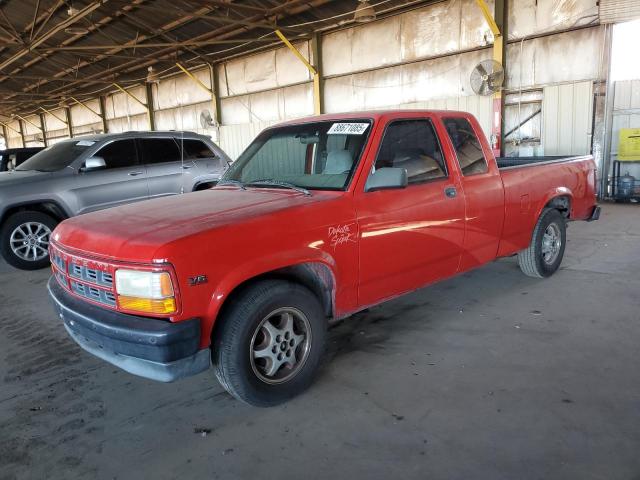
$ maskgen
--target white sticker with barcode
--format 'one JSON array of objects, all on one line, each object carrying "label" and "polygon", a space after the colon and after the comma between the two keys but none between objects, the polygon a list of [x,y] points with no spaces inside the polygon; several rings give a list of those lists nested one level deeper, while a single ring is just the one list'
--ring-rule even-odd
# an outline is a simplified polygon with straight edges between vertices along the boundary
[{"label": "white sticker with barcode", "polygon": [[362,135],[366,130],[369,125],[368,123],[334,123],[331,127],[327,133],[330,135],[340,135],[338,134],[347,135]]}]

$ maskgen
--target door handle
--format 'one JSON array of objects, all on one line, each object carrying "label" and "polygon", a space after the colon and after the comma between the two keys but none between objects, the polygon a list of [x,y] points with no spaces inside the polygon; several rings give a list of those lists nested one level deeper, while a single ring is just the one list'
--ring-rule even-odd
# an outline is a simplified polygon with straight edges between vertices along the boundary
[{"label": "door handle", "polygon": [[446,197],[451,198],[455,198],[457,195],[457,191],[455,187],[446,187],[444,191]]},{"label": "door handle", "polygon": [[186,170],[186,169],[190,169],[194,166],[190,165],[183,165],[182,168]]},{"label": "door handle", "polygon": [[143,172],[141,171],[132,171],[134,172],[129,172],[128,176],[137,176],[143,174]]}]

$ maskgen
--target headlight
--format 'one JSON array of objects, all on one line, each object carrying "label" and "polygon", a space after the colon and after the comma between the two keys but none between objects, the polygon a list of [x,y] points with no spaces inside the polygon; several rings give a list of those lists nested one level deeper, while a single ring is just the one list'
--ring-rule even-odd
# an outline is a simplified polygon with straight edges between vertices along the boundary
[{"label": "headlight", "polygon": [[158,314],[167,314],[176,312],[176,302],[171,277],[168,272],[159,272],[123,269],[118,269],[115,273],[115,281],[119,307],[123,309]]}]

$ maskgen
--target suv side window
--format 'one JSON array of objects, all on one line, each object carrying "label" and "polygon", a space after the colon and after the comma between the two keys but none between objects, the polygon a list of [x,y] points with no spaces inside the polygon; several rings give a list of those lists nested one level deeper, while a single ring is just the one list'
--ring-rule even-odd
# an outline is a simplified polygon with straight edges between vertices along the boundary
[{"label": "suv side window", "polygon": [[139,163],[137,158],[135,142],[133,139],[126,139],[122,140],[117,140],[110,143],[103,147],[94,154],[94,156],[103,158],[106,164],[107,169],[130,167]]},{"label": "suv side window", "polygon": [[184,156],[184,160],[193,160],[210,158],[214,158],[217,156],[206,143],[200,140],[192,139],[176,139],[178,144],[182,144],[183,148]]},{"label": "suv side window", "polygon": [[152,164],[174,162],[179,162],[181,159],[180,151],[177,143],[173,138],[143,138],[139,140],[141,146],[143,162],[146,164]]},{"label": "suv side window", "polygon": [[443,119],[448,134],[456,153],[457,159],[463,175],[466,176],[485,173],[488,171],[488,166],[479,141],[470,123],[464,118],[456,118],[452,117]]},{"label": "suv side window", "polygon": [[375,164],[376,169],[387,167],[406,168],[409,184],[415,184],[446,177],[447,175],[442,153],[434,128],[430,120],[424,119],[397,120],[388,125],[384,134],[378,153]]}]

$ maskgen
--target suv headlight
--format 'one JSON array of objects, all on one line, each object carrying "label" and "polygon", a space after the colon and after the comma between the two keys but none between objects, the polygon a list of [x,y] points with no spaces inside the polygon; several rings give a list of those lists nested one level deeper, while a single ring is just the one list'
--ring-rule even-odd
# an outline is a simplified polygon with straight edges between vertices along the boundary
[{"label": "suv headlight", "polygon": [[116,292],[118,296],[118,306],[122,309],[157,314],[169,314],[176,312],[176,303],[174,290],[170,273],[165,271],[152,271],[121,269],[116,269],[115,277]]}]

